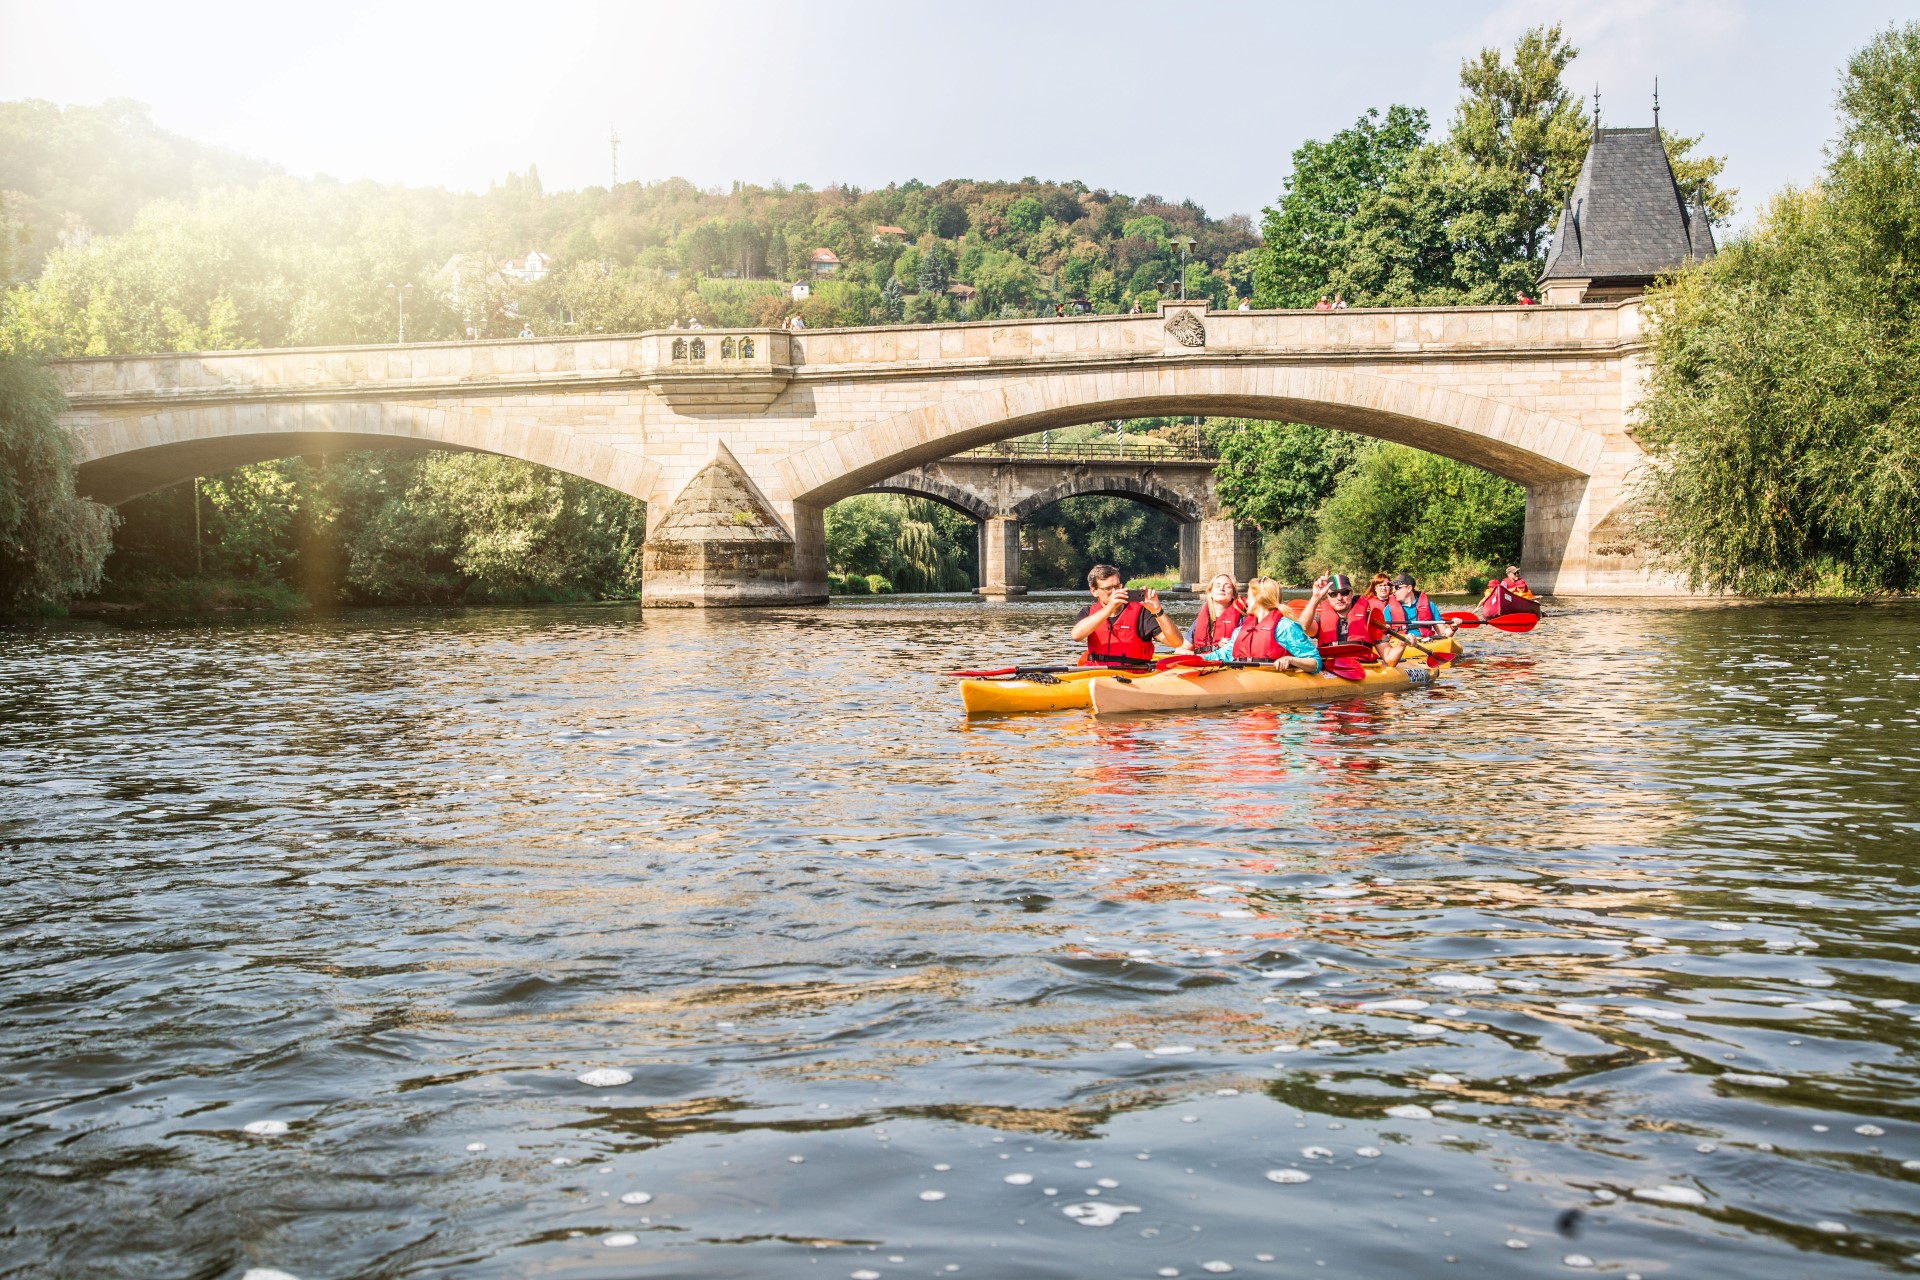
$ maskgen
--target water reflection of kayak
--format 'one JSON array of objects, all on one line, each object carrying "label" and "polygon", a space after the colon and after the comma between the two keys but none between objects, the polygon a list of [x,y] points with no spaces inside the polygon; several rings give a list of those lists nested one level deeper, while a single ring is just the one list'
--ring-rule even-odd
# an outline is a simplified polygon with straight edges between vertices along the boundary
[{"label": "water reflection of kayak", "polygon": [[1228,668],[1175,670],[1149,676],[1097,681],[1089,689],[1095,715],[1316,701],[1423,687],[1431,682],[1434,674],[1425,665],[1402,664],[1391,667],[1369,665],[1360,680],[1347,680],[1331,674],[1261,668]]},{"label": "water reflection of kayak", "polygon": [[[1109,685],[1115,677],[1126,673],[1100,668],[1083,669],[1016,679],[967,679],[959,682],[963,705],[968,714],[1011,714],[1097,707],[1092,690]],[[1354,682],[1329,676],[1312,678],[1340,687],[1334,692],[1315,696],[1336,697],[1359,692],[1375,692],[1375,686],[1366,681]],[[1436,653],[1460,656],[1463,652],[1456,639],[1436,639],[1421,643]],[[1269,699],[1255,698],[1182,705],[1234,705],[1238,702],[1307,700],[1296,696]],[[1136,675],[1127,678],[1135,683],[1161,677]],[[1406,688],[1411,680],[1403,676],[1393,687]],[[1247,669],[1237,669],[1239,674],[1261,674]],[[1415,653],[1409,656],[1417,663],[1421,656]],[[1368,667],[1368,672],[1379,672],[1379,667]],[[1294,685],[1280,686],[1290,690]]]}]

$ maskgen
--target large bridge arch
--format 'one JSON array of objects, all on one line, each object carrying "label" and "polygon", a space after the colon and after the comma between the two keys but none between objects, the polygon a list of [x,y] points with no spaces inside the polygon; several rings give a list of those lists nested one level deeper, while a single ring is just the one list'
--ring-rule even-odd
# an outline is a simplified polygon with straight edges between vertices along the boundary
[{"label": "large bridge arch", "polygon": [[1031,375],[1021,381],[907,410],[790,456],[779,465],[794,501],[812,506],[829,504],[885,477],[943,456],[1006,438],[1111,418],[1191,415],[1244,417],[1303,422],[1403,443],[1464,462],[1530,487],[1584,480],[1596,470],[1606,446],[1603,437],[1577,423],[1472,394],[1343,369],[1289,367],[1194,358],[1167,366]]},{"label": "large bridge arch", "polygon": [[196,405],[107,419],[82,435],[85,446],[75,479],[82,495],[112,505],[197,477],[277,458],[359,449],[440,450],[492,453],[542,465],[598,483],[643,500],[651,496],[660,467],[642,454],[609,446],[590,437],[516,416],[510,420],[481,408],[413,405],[372,400],[314,404]]}]

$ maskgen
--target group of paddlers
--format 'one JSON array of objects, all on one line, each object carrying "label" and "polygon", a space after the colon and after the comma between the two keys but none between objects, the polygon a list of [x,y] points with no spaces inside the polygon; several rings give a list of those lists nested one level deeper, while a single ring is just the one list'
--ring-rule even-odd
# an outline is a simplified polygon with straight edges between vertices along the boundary
[{"label": "group of paddlers", "polygon": [[[1101,564],[1089,571],[1088,584],[1093,600],[1073,626],[1072,640],[1086,642],[1081,665],[1134,667],[1154,661],[1157,645],[1214,661],[1257,662],[1283,669],[1321,671],[1324,650],[1337,646],[1364,647],[1387,665],[1399,662],[1409,644],[1418,649],[1422,640],[1452,636],[1455,629],[1408,572],[1391,577],[1377,572],[1362,592],[1346,574],[1323,575],[1314,582],[1306,601],[1283,605],[1281,584],[1269,577],[1250,579],[1244,597],[1231,574],[1215,574],[1192,628],[1185,636],[1164,611],[1156,590],[1128,590],[1117,567]],[[1508,566],[1504,577],[1491,580],[1475,613],[1484,618],[1539,612],[1532,593],[1517,566]]]}]

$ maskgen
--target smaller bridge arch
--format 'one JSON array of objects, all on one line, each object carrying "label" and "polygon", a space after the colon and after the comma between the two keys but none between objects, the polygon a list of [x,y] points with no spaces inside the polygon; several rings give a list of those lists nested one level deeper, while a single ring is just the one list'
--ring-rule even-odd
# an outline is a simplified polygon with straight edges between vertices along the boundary
[{"label": "smaller bridge arch", "polygon": [[1158,477],[1149,471],[1141,475],[1134,476],[1091,473],[1073,476],[1049,488],[1035,493],[1014,505],[1006,514],[1015,519],[1028,519],[1046,507],[1067,498],[1079,496],[1115,496],[1129,498],[1166,513],[1184,524],[1198,522],[1204,517],[1202,502],[1178,493],[1159,482]]},{"label": "smaller bridge arch", "polygon": [[867,487],[864,492],[901,494],[929,499],[961,513],[983,524],[996,514],[988,500],[959,485],[945,482],[926,474],[923,469],[897,475]]}]

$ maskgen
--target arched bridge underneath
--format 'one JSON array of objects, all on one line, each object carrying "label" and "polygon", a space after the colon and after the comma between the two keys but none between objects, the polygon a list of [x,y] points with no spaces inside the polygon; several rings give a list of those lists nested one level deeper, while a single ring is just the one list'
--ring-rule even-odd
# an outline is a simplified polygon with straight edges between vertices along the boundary
[{"label": "arched bridge underneath", "polygon": [[[1638,304],[1208,314],[1204,302],[1164,302],[1159,314],[789,332],[777,330],[673,331],[621,336],[80,359],[56,362],[81,448],[81,490],[114,503],[188,478],[267,458],[345,449],[406,447],[488,451],[559,468],[648,501],[644,599],[656,605],[761,605],[825,600],[824,511],[831,503],[959,452],[1047,429],[1128,416],[1227,415],[1304,422],[1395,440],[1479,466],[1526,486],[1525,569],[1537,585],[1562,594],[1672,594],[1611,521],[1644,454],[1627,430],[1644,358]],[[1200,538],[1197,579],[1232,565],[1233,540]]]},{"label": "arched bridge underneath", "polygon": [[[865,491],[906,494],[934,500],[979,522],[980,593],[994,599],[1025,593],[1020,583],[1020,534],[1022,522],[1058,501],[1075,496],[1121,496],[1161,511],[1176,520],[1180,530],[1178,574],[1183,584],[1199,581],[1203,564],[1230,571],[1241,582],[1254,573],[1259,530],[1233,520],[1220,501],[1215,476],[1216,460],[1198,448],[1156,442],[1076,444],[1042,447],[1038,442],[1018,441],[947,457],[878,481]],[[1157,570],[1156,566],[1129,566],[1134,570]]]}]

